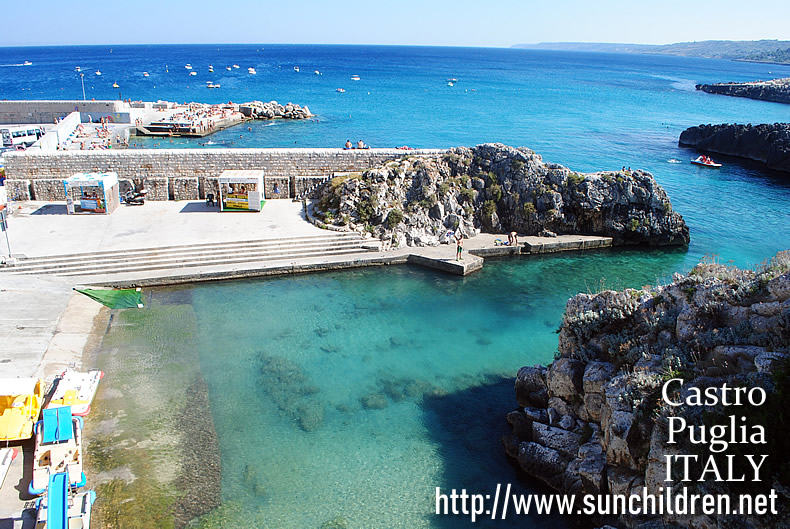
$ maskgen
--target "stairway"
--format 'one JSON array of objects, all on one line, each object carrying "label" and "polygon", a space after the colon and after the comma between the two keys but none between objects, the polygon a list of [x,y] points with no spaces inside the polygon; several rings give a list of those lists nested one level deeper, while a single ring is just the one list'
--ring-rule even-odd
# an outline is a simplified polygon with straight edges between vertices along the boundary
[{"label": "stairway", "polygon": [[155,276],[158,270],[169,274],[176,272],[183,274],[198,273],[197,267],[214,269],[225,267],[230,269],[263,268],[302,259],[339,256],[347,254],[378,250],[375,244],[355,233],[333,233],[325,235],[216,243],[202,243],[178,246],[124,250],[116,250],[41,257],[18,258],[14,266],[0,267],[0,274],[37,274],[61,276],[111,276],[144,272],[150,276]]}]

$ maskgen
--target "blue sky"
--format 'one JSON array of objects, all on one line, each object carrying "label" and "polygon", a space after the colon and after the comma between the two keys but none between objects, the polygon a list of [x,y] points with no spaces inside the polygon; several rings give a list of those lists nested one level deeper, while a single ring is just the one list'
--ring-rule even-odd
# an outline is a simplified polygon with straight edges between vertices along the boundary
[{"label": "blue sky", "polygon": [[513,0],[402,0],[397,2],[369,0],[295,0],[278,2],[245,0],[128,0],[124,1],[38,0],[31,2],[4,0],[0,25],[0,46],[37,45],[166,43],[306,43],[435,45],[505,47],[518,43],[569,41],[661,44],[674,42],[715,39],[731,40],[790,39],[790,0],[760,0],[749,2],[741,0],[555,0],[551,1]]}]

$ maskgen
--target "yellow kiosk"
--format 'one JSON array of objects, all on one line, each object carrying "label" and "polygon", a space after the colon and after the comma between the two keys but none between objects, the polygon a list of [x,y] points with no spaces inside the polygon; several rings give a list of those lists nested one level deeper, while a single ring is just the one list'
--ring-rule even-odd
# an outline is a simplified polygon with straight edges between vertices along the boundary
[{"label": "yellow kiosk", "polygon": [[264,202],[263,185],[264,170],[224,170],[218,179],[220,207],[220,211],[261,211]]}]

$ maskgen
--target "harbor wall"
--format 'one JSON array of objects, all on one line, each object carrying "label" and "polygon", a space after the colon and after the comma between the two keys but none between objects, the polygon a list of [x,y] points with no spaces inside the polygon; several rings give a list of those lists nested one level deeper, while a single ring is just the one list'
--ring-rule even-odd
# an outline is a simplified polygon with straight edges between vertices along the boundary
[{"label": "harbor wall", "polygon": [[389,160],[408,156],[438,154],[445,151],[434,149],[413,150],[383,149],[349,150],[339,149],[293,149],[168,149],[80,151],[30,151],[6,154],[4,158],[9,198],[16,200],[61,200],[61,181],[76,173],[89,172],[116,172],[122,182],[149,189],[149,198],[156,200],[205,198],[205,193],[211,191],[215,184],[211,182],[225,170],[263,169],[267,191],[271,191],[276,180],[279,184],[282,199],[300,195],[336,172],[361,171]]},{"label": "harbor wall", "polygon": [[60,101],[52,100],[14,100],[12,101],[0,101],[0,124],[53,124],[57,120],[65,117],[76,110],[87,115],[90,114],[94,121],[98,121],[100,117],[112,116],[115,122],[128,122],[128,110],[124,112],[123,102],[119,100],[112,101],[108,100],[97,101],[67,100]]}]

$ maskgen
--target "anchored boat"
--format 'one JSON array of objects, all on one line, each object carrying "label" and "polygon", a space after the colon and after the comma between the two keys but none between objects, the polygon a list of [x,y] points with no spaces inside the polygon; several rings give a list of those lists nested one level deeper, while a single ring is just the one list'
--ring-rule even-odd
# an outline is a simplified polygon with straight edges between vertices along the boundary
[{"label": "anchored boat", "polygon": [[11,441],[29,439],[33,434],[33,427],[42,407],[44,398],[44,383],[41,379],[29,378],[7,378],[0,380],[0,441]]},{"label": "anchored boat", "polygon": [[94,490],[76,494],[71,493],[69,489],[69,478],[67,473],[63,472],[54,474],[50,477],[47,488],[46,495],[37,501],[37,515],[35,529],[89,529],[92,506],[95,501],[96,495]]},{"label": "anchored boat", "polygon": [[98,385],[105,374],[100,370],[92,370],[86,373],[66,369],[55,381],[55,389],[46,409],[52,409],[71,405],[71,413],[75,416],[85,416],[89,413],[91,404],[97,390]]},{"label": "anchored boat", "polygon": [[33,475],[28,491],[31,495],[39,495],[45,492],[47,483],[51,476],[60,472],[67,472],[69,476],[69,483],[71,487],[80,487],[85,485],[86,478],[83,472],[82,447],[82,440],[83,418],[72,416],[70,405],[58,408],[46,409],[42,412],[42,420],[36,424],[36,438],[33,465]]}]

